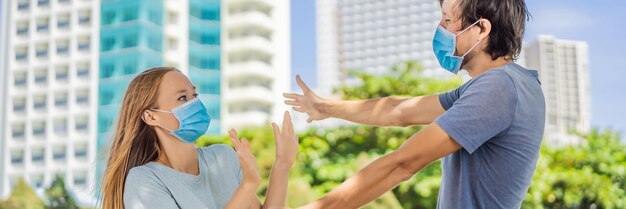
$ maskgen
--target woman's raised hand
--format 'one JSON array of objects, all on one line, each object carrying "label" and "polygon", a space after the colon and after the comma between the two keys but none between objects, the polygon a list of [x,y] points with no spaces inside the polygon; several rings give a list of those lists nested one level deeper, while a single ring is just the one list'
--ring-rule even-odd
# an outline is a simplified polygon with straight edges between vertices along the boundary
[{"label": "woman's raised hand", "polygon": [[239,140],[236,130],[232,129],[229,132],[230,138],[237,152],[238,157],[240,162],[243,176],[243,184],[251,186],[255,188],[259,187],[261,183],[261,177],[259,173],[255,156],[252,154],[248,140],[244,138]]},{"label": "woman's raised hand", "polygon": [[281,131],[276,123],[272,123],[273,128],[275,137],[275,147],[276,149],[275,154],[276,156],[275,161],[278,163],[283,163],[290,168],[295,162],[298,151],[298,139],[295,134],[289,111],[285,111],[284,116],[282,127],[282,133]]}]

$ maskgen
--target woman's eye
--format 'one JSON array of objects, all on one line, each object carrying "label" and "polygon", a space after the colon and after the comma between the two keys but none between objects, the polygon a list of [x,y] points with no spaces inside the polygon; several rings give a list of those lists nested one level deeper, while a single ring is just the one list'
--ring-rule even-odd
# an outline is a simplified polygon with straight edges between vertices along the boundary
[{"label": "woman's eye", "polygon": [[178,98],[178,101],[187,101],[187,97],[186,96],[182,96]]},{"label": "woman's eye", "polygon": [[198,97],[198,94],[197,93],[193,95],[195,99],[196,98]]}]

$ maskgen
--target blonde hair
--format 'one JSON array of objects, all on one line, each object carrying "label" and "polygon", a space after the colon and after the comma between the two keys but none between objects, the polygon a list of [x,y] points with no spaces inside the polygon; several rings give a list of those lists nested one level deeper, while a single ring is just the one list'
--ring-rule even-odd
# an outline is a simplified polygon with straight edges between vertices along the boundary
[{"label": "blonde hair", "polygon": [[136,76],[130,83],[123,99],[118,119],[116,125],[115,134],[113,138],[106,168],[103,178],[101,191],[102,197],[102,208],[109,209],[107,208],[124,209],[123,196],[125,181],[130,169],[134,167],[143,165],[149,162],[157,159],[160,153],[160,145],[154,128],[146,124],[142,119],[143,113],[154,106],[157,100],[158,88],[165,74],[172,71],[179,71],[175,68],[167,67],[156,67],[145,71]]}]

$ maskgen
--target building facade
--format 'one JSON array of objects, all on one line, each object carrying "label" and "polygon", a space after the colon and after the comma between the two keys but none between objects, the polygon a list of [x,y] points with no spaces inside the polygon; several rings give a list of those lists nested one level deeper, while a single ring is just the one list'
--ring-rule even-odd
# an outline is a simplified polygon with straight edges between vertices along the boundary
[{"label": "building facade", "polygon": [[586,42],[557,39],[553,36],[541,35],[527,45],[524,49],[524,60],[526,67],[538,70],[540,75],[542,86],[546,100],[546,117],[545,138],[548,143],[556,145],[564,145],[573,143],[577,143],[577,137],[573,137],[570,133],[572,131],[587,132],[590,128],[591,110],[591,102],[589,75],[589,63],[588,46]]},{"label": "building facade", "polygon": [[288,109],[283,102],[282,93],[290,91],[291,80],[290,58],[290,0],[224,0],[222,7],[223,13],[222,34],[223,51],[222,57],[223,77],[222,88],[224,97],[222,103],[223,126],[221,130],[224,134],[229,128],[237,128],[266,126],[272,121],[281,121],[283,112]]},{"label": "building facade", "polygon": [[98,43],[99,1],[41,0],[17,0],[13,1],[2,1],[2,63],[0,70],[4,76],[1,89],[6,94],[2,96],[2,123],[0,159],[0,198],[8,197],[14,184],[21,178],[31,185],[38,194],[43,195],[44,187],[48,187],[57,174],[62,176],[68,188],[75,193],[78,200],[88,201],[94,188],[95,177],[93,165],[96,155],[97,89],[98,71]]},{"label": "building facade", "polygon": [[380,1],[364,0],[317,0],[317,34],[318,92],[323,96],[331,96],[333,89],[344,84],[349,83],[348,70],[360,70],[376,74],[388,72],[392,66],[405,61],[419,61],[425,68],[425,75],[448,76],[444,71],[436,71],[440,68],[432,50],[432,37],[441,17],[440,7],[438,1],[428,0],[384,0]]}]

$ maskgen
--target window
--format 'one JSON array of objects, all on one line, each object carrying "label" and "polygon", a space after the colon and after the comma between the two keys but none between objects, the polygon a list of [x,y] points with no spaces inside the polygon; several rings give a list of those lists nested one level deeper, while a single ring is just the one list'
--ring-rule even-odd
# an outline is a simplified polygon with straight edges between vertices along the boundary
[{"label": "window", "polygon": [[173,38],[168,38],[167,45],[168,43],[168,48],[171,50],[176,50],[178,47],[178,43],[177,39]]},{"label": "window", "polygon": [[57,135],[66,135],[67,133],[67,119],[62,118],[60,119],[55,119],[54,122],[54,133]]},{"label": "window", "polygon": [[54,101],[56,108],[67,108],[68,103],[67,105],[68,96],[66,92],[58,92],[54,94],[56,95],[55,96]]},{"label": "window", "polygon": [[36,175],[32,175],[30,178],[31,183],[33,183],[36,189],[43,188],[43,176],[42,174],[38,174]]},{"label": "window", "polygon": [[87,172],[85,171],[82,171],[74,173],[74,181],[73,179],[74,186],[79,187],[85,187],[87,183]]},{"label": "window", "polygon": [[65,161],[66,157],[66,150],[65,146],[60,145],[53,147],[53,160],[58,161]]},{"label": "window", "polygon": [[57,19],[57,28],[62,29],[68,29],[70,25],[70,16],[67,12],[66,14],[61,14]]},{"label": "window", "polygon": [[41,58],[43,59],[48,57],[48,44],[46,43],[38,43],[36,47],[36,56],[37,58]]},{"label": "window", "polygon": [[43,163],[45,157],[45,153],[44,148],[34,148],[33,151],[31,161],[32,159],[33,163]]},{"label": "window", "polygon": [[135,47],[137,46],[137,36],[133,35],[128,35],[124,37],[124,39],[122,48],[126,48]]},{"label": "window", "polygon": [[15,88],[26,88],[27,86],[27,78],[28,76],[26,71],[17,71],[15,72],[14,73],[14,84]]},{"label": "window", "polygon": [[115,22],[115,18],[116,16],[115,11],[106,11],[108,12],[104,12],[102,21],[102,25],[106,25],[111,24],[114,22]]},{"label": "window", "polygon": [[16,23],[16,35],[19,36],[28,36],[29,29],[29,25],[28,21],[20,21]]},{"label": "window", "polygon": [[82,25],[88,25],[90,24],[91,16],[91,11],[89,10],[85,10],[87,11],[81,11],[79,14],[79,24]]},{"label": "window", "polygon": [[109,63],[107,64],[103,64],[103,65],[100,72],[100,77],[103,78],[108,78],[112,76],[114,74],[115,68],[114,64]]},{"label": "window", "polygon": [[39,0],[37,1],[38,3],[38,7],[48,7],[50,5],[50,1],[48,0]]},{"label": "window", "polygon": [[20,47],[16,48],[16,52],[15,56],[16,61],[20,61],[23,62],[28,60],[28,48],[24,46],[22,47]]},{"label": "window", "polygon": [[37,69],[35,72],[35,84],[40,85],[46,85],[47,83],[47,70],[45,69]]},{"label": "window", "polygon": [[83,52],[91,50],[90,49],[90,40],[89,36],[78,37],[78,50]]},{"label": "window", "polygon": [[65,82],[68,80],[69,74],[69,68],[67,65],[64,65],[60,66],[56,66],[55,71],[55,77],[57,82]]},{"label": "window", "polygon": [[38,18],[36,25],[36,28],[37,32],[48,32],[49,30],[49,18]]},{"label": "window", "polygon": [[126,63],[124,66],[124,75],[130,75],[134,74],[136,70],[136,66],[134,62],[129,62],[131,63]]},{"label": "window", "polygon": [[26,98],[20,97],[22,98],[13,98],[13,112],[16,113],[21,114],[25,113],[26,109]]},{"label": "window", "polygon": [[35,121],[37,122],[33,122],[33,130],[32,130],[34,138],[35,137],[44,137],[45,135],[46,129],[46,125],[45,121]]},{"label": "window", "polygon": [[127,8],[125,11],[124,9],[122,21],[125,22],[135,20],[137,19],[137,13],[136,8]]},{"label": "window", "polygon": [[90,119],[86,116],[77,116],[75,119],[75,130],[79,132],[87,132],[89,127],[88,119]]},{"label": "window", "polygon": [[30,5],[29,0],[19,0],[17,4],[17,9],[20,11],[25,11],[29,10]]},{"label": "window", "polygon": [[40,94],[42,95],[38,95],[34,96],[34,110],[39,111],[46,111],[47,105],[47,96],[44,94]]},{"label": "window", "polygon": [[87,153],[88,147],[86,143],[78,143],[74,145],[75,154],[75,158],[82,159],[87,157]]},{"label": "window", "polygon": [[81,105],[85,105],[83,106],[89,105],[89,90],[87,89],[76,90],[76,104]]},{"label": "window", "polygon": [[103,39],[102,51],[108,51],[114,49],[115,45],[116,42],[114,37],[108,37]]},{"label": "window", "polygon": [[24,162],[24,150],[22,149],[14,149],[16,150],[11,150],[11,163],[15,166],[22,166]]},{"label": "window", "polygon": [[99,98],[100,104],[101,105],[107,105],[112,103],[113,97],[113,93],[110,91],[103,91]]},{"label": "window", "polygon": [[170,24],[177,24],[178,22],[178,14],[174,12],[168,12],[167,16],[167,20],[169,21],[166,21]]},{"label": "window", "polygon": [[58,40],[56,46],[57,44],[57,54],[65,56],[69,54],[69,41],[67,40]]},{"label": "window", "polygon": [[89,64],[87,63],[78,63],[76,67],[77,73],[77,77],[82,78],[89,78],[90,71],[89,68]]},{"label": "window", "polygon": [[25,124],[23,123],[19,123],[17,124],[13,124],[12,127],[12,137],[17,140],[21,140],[24,139],[25,135]]}]

